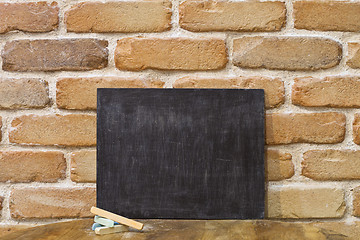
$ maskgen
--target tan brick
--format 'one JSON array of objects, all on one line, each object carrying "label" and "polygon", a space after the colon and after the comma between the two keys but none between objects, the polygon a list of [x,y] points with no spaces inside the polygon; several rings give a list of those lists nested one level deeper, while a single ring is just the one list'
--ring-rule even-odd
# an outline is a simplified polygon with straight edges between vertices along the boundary
[{"label": "tan brick", "polygon": [[266,153],[266,172],[267,180],[270,181],[278,181],[290,178],[294,175],[294,166],[292,160],[292,155],[289,153],[283,151],[275,150],[267,150]]},{"label": "tan brick", "polygon": [[302,169],[302,175],[310,178],[316,180],[349,180],[360,179],[360,151],[341,150],[334,150],[330,149],[328,150],[312,150],[305,152],[303,156]]},{"label": "tan brick", "polygon": [[310,37],[245,37],[233,40],[233,61],[235,65],[244,68],[262,68],[276,70],[314,70],[331,68],[339,64],[342,56],[342,49],[340,44],[336,41],[324,38]]},{"label": "tan brick", "polygon": [[348,44],[348,48],[347,65],[352,68],[360,68],[360,43],[356,42],[349,42]]},{"label": "tan brick", "polygon": [[93,216],[90,212],[91,206],[96,206],[96,192],[95,188],[54,188],[56,187],[49,188],[40,187],[34,188],[16,189],[12,190],[10,197],[10,207],[11,217],[17,219],[46,218],[64,218],[87,217]]},{"label": "tan brick", "polygon": [[9,135],[10,142],[14,143],[36,145],[50,145],[73,146],[96,146],[96,116],[79,114],[63,115],[59,115],[46,115],[42,116],[34,115],[26,115],[15,118],[11,124],[12,128]]},{"label": "tan brick", "polygon": [[312,77],[308,77],[296,78],[292,88],[292,103],[296,105],[316,107],[360,107],[360,97],[358,93],[360,90],[360,77],[352,76],[333,76],[335,77],[316,78]]},{"label": "tan brick", "polygon": [[67,109],[96,109],[97,101],[97,88],[130,88],[163,87],[164,82],[129,78],[111,77],[94,77],[90,78],[65,78],[59,79],[57,83],[57,87],[56,100],[58,108]]},{"label": "tan brick", "polygon": [[40,40],[19,40],[11,41],[6,43],[2,52],[3,65],[3,70],[8,71],[81,71],[105,68],[108,62],[108,56],[107,41],[94,39],[42,39]]},{"label": "tan brick", "polygon": [[1,210],[3,209],[3,205],[4,197],[2,196],[0,196],[0,217],[1,215]]},{"label": "tan brick", "polygon": [[0,142],[2,139],[2,119],[0,116]]},{"label": "tan brick", "polygon": [[59,19],[58,15],[60,11],[56,2],[48,3],[43,1],[41,2],[17,3],[0,3],[0,33],[4,33],[15,30],[23,31],[28,32],[48,32],[53,30],[57,28]]},{"label": "tan brick", "polygon": [[285,25],[286,17],[286,10],[284,2],[258,2],[254,1],[236,2],[203,0],[199,1],[189,0],[180,4],[179,10],[180,20],[180,26],[185,29],[191,31],[278,31]]},{"label": "tan brick", "polygon": [[48,94],[48,83],[39,79],[27,78],[22,78],[20,79],[0,79],[0,109],[5,109],[28,108],[40,108],[44,107],[48,105],[50,101]]},{"label": "tan brick", "polygon": [[186,77],[178,79],[174,82],[173,87],[176,88],[234,88],[257,89],[265,89],[265,104],[266,108],[274,108],[284,103],[285,100],[284,95],[284,83],[278,78],[256,77],[248,77],[226,78],[203,78]]},{"label": "tan brick", "polygon": [[359,186],[353,189],[353,213],[351,213],[355,216],[360,217],[360,186]]},{"label": "tan brick", "polygon": [[63,154],[60,152],[49,151],[45,152],[21,151],[0,151],[0,165],[2,169],[6,169],[6,171],[0,171],[0,182],[56,182],[61,179],[65,178],[66,165],[66,161]]},{"label": "tan brick", "polygon": [[268,218],[273,218],[341,218],[344,214],[346,207],[344,200],[344,192],[342,189],[330,188],[311,188],[307,187],[306,189],[300,188],[292,188],[272,189],[268,191],[268,199],[267,203],[268,209]]},{"label": "tan brick", "polygon": [[360,4],[355,2],[329,1],[324,2],[318,1],[295,1],[293,5],[294,9],[294,16],[295,20],[294,27],[300,29],[314,30],[325,31],[347,31],[356,32],[360,30]]},{"label": "tan brick", "polygon": [[115,64],[118,69],[123,70],[138,71],[148,69],[173,70],[214,70],[224,68],[227,62],[227,57],[226,48],[224,40],[212,38],[203,38],[199,39],[185,38],[139,38],[124,38],[118,41],[115,53]]},{"label": "tan brick", "polygon": [[275,113],[266,115],[266,144],[279,144],[302,143],[338,143],[343,141],[345,136],[345,122],[346,118],[344,114],[333,112],[325,112],[321,113]]},{"label": "tan brick", "polygon": [[73,152],[71,155],[71,180],[75,182],[96,182],[96,152],[94,149],[93,151],[83,150],[84,151]]},{"label": "tan brick", "polygon": [[353,140],[356,144],[360,145],[360,114],[358,113],[356,114],[354,114],[353,129]]},{"label": "tan brick", "polygon": [[84,2],[74,5],[65,15],[66,23],[68,32],[160,32],[168,30],[171,28],[171,1],[155,0],[146,1],[144,0],[141,1],[105,2],[107,3],[97,2]]}]

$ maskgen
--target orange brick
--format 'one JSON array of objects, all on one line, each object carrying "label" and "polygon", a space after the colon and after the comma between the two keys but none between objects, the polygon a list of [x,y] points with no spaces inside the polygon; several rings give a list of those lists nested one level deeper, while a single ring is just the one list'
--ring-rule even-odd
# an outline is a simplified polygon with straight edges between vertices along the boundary
[{"label": "orange brick", "polygon": [[33,188],[15,189],[11,191],[10,200],[10,207],[11,217],[17,219],[48,218],[64,218],[87,217],[93,216],[90,212],[91,206],[96,206],[96,189],[88,187],[86,188],[58,188],[54,187],[50,188],[39,187],[37,188]]},{"label": "orange brick", "polygon": [[115,53],[115,64],[118,69],[123,70],[138,71],[148,69],[173,70],[215,70],[224,68],[227,62],[227,57],[226,48],[224,40],[212,38],[203,38],[199,39],[187,38],[139,38],[124,38],[118,41]]},{"label": "orange brick", "polygon": [[329,149],[327,150],[311,150],[304,153],[302,165],[302,175],[310,178],[316,180],[349,180],[360,179],[360,151],[336,150]]},{"label": "orange brick", "polygon": [[358,114],[354,114],[353,129],[353,140],[355,143],[360,145],[360,114],[356,113]]},{"label": "orange brick", "polygon": [[75,5],[65,14],[67,29],[70,32],[160,32],[168,30],[171,28],[171,1],[155,0],[151,0],[149,1],[128,1],[108,2],[104,3],[100,2],[83,2]]},{"label": "orange brick", "polygon": [[295,1],[293,4],[294,10],[294,14],[295,22],[294,24],[295,28],[302,29],[324,31],[345,31],[356,32],[360,31],[360,5],[358,2],[328,1]]},{"label": "orange brick", "polygon": [[265,104],[266,108],[274,108],[284,103],[284,85],[282,81],[278,78],[256,77],[248,77],[226,78],[203,78],[189,77],[185,77],[179,79],[174,82],[173,87],[176,88],[234,88],[257,89],[265,89]]},{"label": "orange brick", "polygon": [[45,2],[13,3],[8,2],[6,3],[0,3],[0,33],[5,33],[10,31],[17,30],[27,32],[48,32],[53,30],[57,28],[59,19],[58,15],[59,13],[59,9],[56,2],[49,3]]},{"label": "orange brick", "polygon": [[246,1],[237,2],[223,1],[214,1],[204,0],[198,1],[192,0],[188,0],[181,3],[179,8],[180,22],[180,26],[185,29],[191,31],[278,31],[285,25],[286,17],[286,10],[284,2],[268,2]]},{"label": "orange brick", "polygon": [[270,181],[278,181],[290,178],[294,175],[294,166],[292,160],[292,155],[289,153],[283,151],[275,150],[267,150],[266,153],[266,172],[267,180]]},{"label": "orange brick", "polygon": [[360,90],[360,77],[353,76],[336,76],[334,77],[326,77],[322,79],[318,78],[310,77],[295,78],[295,81],[292,88],[292,103],[296,105],[315,107],[360,107],[360,97],[358,93]]},{"label": "orange brick", "polygon": [[267,203],[268,209],[268,218],[296,218],[294,219],[302,218],[341,218],[344,214],[346,207],[344,200],[344,192],[342,189],[330,188],[311,188],[307,187],[306,189],[302,188],[286,188],[284,187],[280,189],[270,189],[268,193],[268,199]]},{"label": "orange brick", "polygon": [[349,42],[348,45],[348,51],[347,62],[346,62],[348,66],[355,69],[360,68],[360,43],[358,42]]},{"label": "orange brick", "polygon": [[360,217],[360,188],[359,186],[355,188],[354,187],[353,194],[353,215],[357,217]]},{"label": "orange brick", "polygon": [[0,217],[1,215],[1,210],[3,209],[3,205],[4,197],[0,196]]},{"label": "orange brick", "polygon": [[325,112],[321,113],[274,113],[266,115],[266,144],[279,144],[302,143],[338,143],[343,141],[345,136],[345,122],[346,118],[344,114],[333,112]]},{"label": "orange brick", "polygon": [[107,66],[108,62],[108,50],[107,48],[108,42],[104,40],[90,39],[81,38],[83,39],[52,39],[30,40],[16,40],[7,42],[4,47],[2,53],[3,64],[2,66],[4,71],[81,71],[97,69],[101,69]]},{"label": "orange brick", "polygon": [[71,180],[75,182],[96,182],[96,153],[95,149],[94,151],[82,150],[84,151],[73,152],[71,155]]},{"label": "orange brick", "polygon": [[1,167],[7,171],[0,171],[0,182],[56,182],[61,179],[65,178],[66,165],[66,161],[63,154],[60,152],[49,151],[45,152],[19,151],[0,151],[0,159]]},{"label": "orange brick", "polygon": [[2,119],[0,116],[0,142],[2,139]]},{"label": "orange brick", "polygon": [[58,108],[67,109],[96,109],[97,101],[97,88],[130,88],[163,87],[164,83],[160,81],[154,81],[137,79],[114,77],[94,77],[90,78],[63,78],[58,80],[57,85],[57,89],[56,100]]},{"label": "orange brick", "polygon": [[327,69],[338,65],[342,57],[342,49],[339,43],[331,39],[314,37],[245,37],[233,40],[233,61],[236,66],[243,68],[262,68],[274,70],[312,70]]},{"label": "orange brick", "polygon": [[0,109],[7,109],[30,108],[42,108],[48,105],[50,101],[48,94],[48,83],[40,80],[41,79],[25,78],[19,79],[0,79]]},{"label": "orange brick", "polygon": [[9,135],[10,142],[14,143],[36,145],[51,145],[74,146],[96,146],[96,116],[79,114],[73,114],[71,115],[47,115],[43,116],[33,115],[26,115],[15,118],[11,124],[12,128]]}]

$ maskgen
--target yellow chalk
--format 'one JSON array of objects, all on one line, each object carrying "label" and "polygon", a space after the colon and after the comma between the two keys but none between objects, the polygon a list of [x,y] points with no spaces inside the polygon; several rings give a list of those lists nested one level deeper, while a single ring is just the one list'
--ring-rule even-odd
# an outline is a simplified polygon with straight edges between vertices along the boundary
[{"label": "yellow chalk", "polygon": [[92,207],[90,211],[94,214],[100,216],[117,222],[124,225],[140,230],[143,228],[143,224],[139,222],[133,220],[107,211],[96,207]]}]

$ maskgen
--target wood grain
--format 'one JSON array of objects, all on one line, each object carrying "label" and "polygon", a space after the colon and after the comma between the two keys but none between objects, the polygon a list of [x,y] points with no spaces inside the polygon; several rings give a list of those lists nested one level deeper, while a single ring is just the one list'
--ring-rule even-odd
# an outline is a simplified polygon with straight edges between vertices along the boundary
[{"label": "wood grain", "polygon": [[58,223],[22,230],[0,237],[0,240],[47,240],[51,239],[62,240],[74,239],[79,240],[160,240],[225,240],[234,239],[249,240],[272,239],[286,240],[303,239],[311,240],[328,239],[349,239],[353,240],[357,239],[360,234],[360,224],[357,222],[350,225],[345,222],[320,222],[308,223],[300,222],[294,223],[265,220],[213,220],[209,221],[201,220],[142,220],[144,227],[143,231],[131,230],[125,232],[99,236],[94,233],[91,229],[92,219]]}]

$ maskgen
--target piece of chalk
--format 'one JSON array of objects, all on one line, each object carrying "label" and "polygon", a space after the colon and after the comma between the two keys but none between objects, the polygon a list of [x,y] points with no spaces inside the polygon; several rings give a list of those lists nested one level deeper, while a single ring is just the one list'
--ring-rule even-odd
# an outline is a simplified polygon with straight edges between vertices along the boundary
[{"label": "piece of chalk", "polygon": [[114,225],[114,221],[112,220],[97,216],[94,217],[94,222],[97,223],[98,223],[106,227],[113,227]]},{"label": "piece of chalk", "polygon": [[92,226],[92,230],[94,230],[99,227],[103,227],[104,226],[98,223],[94,223]]},{"label": "piece of chalk", "polygon": [[117,225],[113,227],[99,227],[95,229],[95,233],[99,235],[102,235],[116,233],[123,232],[128,230],[128,227],[127,227],[123,225]]},{"label": "piece of chalk", "polygon": [[143,224],[139,222],[133,220],[107,211],[96,207],[92,207],[90,211],[92,213],[100,216],[117,222],[121,224],[129,226],[134,228],[140,230],[143,228]]}]

